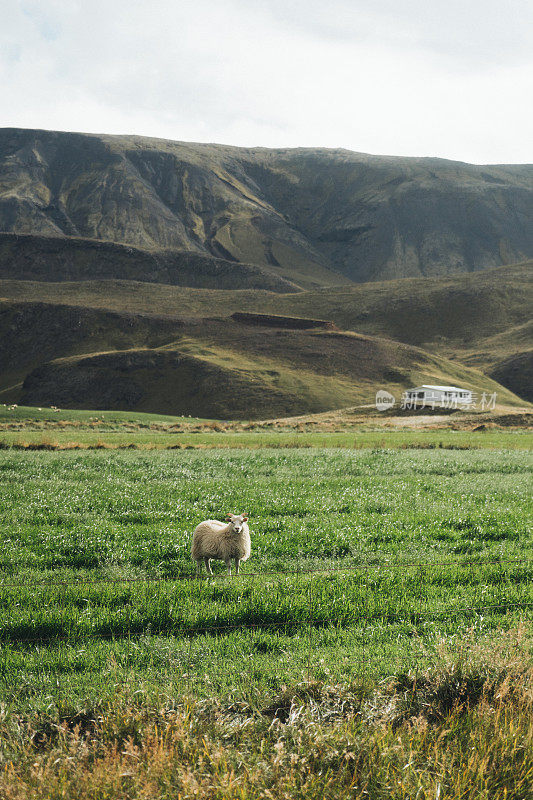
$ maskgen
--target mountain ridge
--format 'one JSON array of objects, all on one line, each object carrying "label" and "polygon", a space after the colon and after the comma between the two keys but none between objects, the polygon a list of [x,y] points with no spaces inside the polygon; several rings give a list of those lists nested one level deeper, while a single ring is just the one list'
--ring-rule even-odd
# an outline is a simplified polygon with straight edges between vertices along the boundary
[{"label": "mountain ridge", "polygon": [[401,277],[469,272],[533,257],[533,165],[475,165],[442,159],[368,155],[341,149],[301,148],[239,148],[227,145],[176,142],[149,137],[13,129],[0,129],[0,231],[82,237],[156,250],[170,248],[257,266],[298,285],[329,285]]}]

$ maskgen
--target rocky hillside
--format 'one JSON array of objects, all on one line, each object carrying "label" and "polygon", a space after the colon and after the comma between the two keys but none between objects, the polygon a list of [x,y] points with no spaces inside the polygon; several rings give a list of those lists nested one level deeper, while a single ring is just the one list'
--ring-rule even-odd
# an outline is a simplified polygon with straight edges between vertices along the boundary
[{"label": "rocky hillside", "polygon": [[91,135],[16,129],[0,130],[0,230],[4,232],[98,239],[153,251],[168,249],[257,266],[305,288],[370,280],[469,272],[533,257],[533,165],[477,166],[445,160],[372,156],[341,150],[307,149],[270,150],[183,143],[133,136]]}]

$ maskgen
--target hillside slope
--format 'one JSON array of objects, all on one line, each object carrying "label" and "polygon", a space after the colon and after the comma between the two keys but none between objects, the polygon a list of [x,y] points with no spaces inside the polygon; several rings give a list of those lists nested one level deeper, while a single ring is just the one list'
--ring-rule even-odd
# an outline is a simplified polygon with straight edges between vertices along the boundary
[{"label": "hillside slope", "polygon": [[79,238],[22,234],[0,233],[0,278],[43,281],[48,282],[115,278],[173,285],[218,289],[263,289],[276,292],[297,292],[300,287],[284,279],[272,271],[252,265],[239,263],[194,252],[171,250],[151,251],[115,243]]},{"label": "hillside slope", "polygon": [[309,149],[273,150],[184,143],[134,136],[109,136],[16,129],[0,130],[0,229],[7,232],[82,237],[111,241],[148,249],[172,248],[264,267],[299,285],[331,285],[377,279],[467,272],[533,257],[533,165],[478,166],[438,159],[381,157],[340,150]]},{"label": "hillside slope", "polygon": [[[478,370],[528,401],[530,393],[526,354],[532,347],[531,310],[533,303],[531,262],[464,275],[426,279],[408,279],[285,294],[259,290],[226,291],[188,288],[158,284],[114,280],[47,282],[0,280],[0,295],[12,300],[0,306],[0,335],[5,345],[0,367],[0,389],[21,382],[31,369],[53,359],[78,354],[141,347],[153,348],[179,339],[179,350],[194,357],[203,354],[216,361],[235,360],[235,353],[263,361],[266,372],[304,370],[308,384],[318,374],[353,381],[347,394],[330,387],[330,395],[337,402],[354,403],[353,397],[368,396],[368,381],[391,384],[390,369],[399,376],[395,389],[412,385],[416,373],[403,370],[397,342],[416,346],[455,362],[453,377],[456,382],[461,365]],[[246,311],[330,319],[342,330],[355,330],[366,336],[388,338],[390,360],[385,364],[380,356],[378,373],[366,376],[361,362],[357,364],[355,339],[351,343],[352,362],[345,347],[324,349],[324,340],[280,330],[269,333],[265,328],[239,327],[230,318],[234,313]],[[473,375],[469,373],[463,377],[470,385]],[[452,374],[448,365],[445,371],[450,381]]]},{"label": "hillside slope", "polygon": [[384,387],[399,397],[404,388],[420,382],[465,383],[478,392],[498,391],[500,403],[520,405],[516,397],[483,374],[417,348],[380,338],[326,329],[287,329],[246,324],[230,318],[156,317],[39,303],[12,303],[5,301],[0,304],[0,336],[7,344],[0,365],[0,400],[33,405],[58,405],[64,407],[134,410],[222,418],[258,418],[324,411],[359,404],[372,404],[377,389]]},{"label": "hillside slope", "polygon": [[489,375],[495,380],[503,384],[513,392],[528,401],[533,403],[533,348],[527,351],[516,354],[496,363],[492,365],[489,371]]},{"label": "hillside slope", "polygon": [[414,349],[381,340],[349,334],[336,335],[309,333],[297,337],[287,333],[283,346],[284,360],[262,355],[249,346],[233,347],[212,347],[201,341],[179,343],[154,349],[140,349],[88,354],[55,360],[44,364],[29,373],[23,383],[18,399],[24,405],[57,405],[70,408],[124,409],[221,419],[254,419],[325,411],[353,405],[373,403],[377,388],[386,388],[399,399],[405,386],[423,382],[466,383],[478,393],[497,391],[499,404],[521,405],[514,396],[497,383],[474,371]]},{"label": "hillside slope", "polygon": [[0,301],[0,391],[22,381],[28,372],[42,363],[55,358],[104,349],[118,350],[139,346],[153,347],[164,343],[175,336],[182,323],[177,319],[164,319],[151,315],[118,313],[66,305],[37,302],[12,302]]},{"label": "hillside slope", "polygon": [[39,300],[126,312],[200,316],[228,316],[238,310],[331,319],[338,327],[372,335],[384,336],[409,344],[436,349],[449,355],[460,352],[466,356],[473,349],[484,348],[489,356],[496,349],[502,355],[526,349],[531,337],[530,321],[533,304],[533,261],[520,264],[449,277],[372,282],[366,284],[284,294],[258,290],[214,291],[120,280],[55,282],[0,280],[0,297],[32,301]]}]

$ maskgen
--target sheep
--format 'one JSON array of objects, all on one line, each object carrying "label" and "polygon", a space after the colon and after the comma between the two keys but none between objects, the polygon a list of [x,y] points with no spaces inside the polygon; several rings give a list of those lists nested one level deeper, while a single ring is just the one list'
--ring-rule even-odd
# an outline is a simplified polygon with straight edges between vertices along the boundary
[{"label": "sheep", "polygon": [[201,561],[205,563],[207,573],[212,575],[211,564],[211,559],[223,560],[226,564],[229,576],[231,572],[231,561],[235,561],[235,570],[238,575],[241,561],[245,561],[249,558],[251,550],[250,532],[247,523],[248,517],[244,515],[227,514],[226,523],[215,520],[205,520],[197,526],[193,534],[191,553],[192,559],[196,562],[198,575],[202,570]]}]

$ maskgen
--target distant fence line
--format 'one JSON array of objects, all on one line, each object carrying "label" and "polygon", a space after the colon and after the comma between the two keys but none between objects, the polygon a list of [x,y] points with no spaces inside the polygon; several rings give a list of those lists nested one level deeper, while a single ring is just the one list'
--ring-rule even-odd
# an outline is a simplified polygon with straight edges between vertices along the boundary
[{"label": "distant fence line", "polygon": [[350,573],[384,569],[427,568],[439,568],[453,566],[463,567],[504,566],[531,566],[533,562],[533,555],[527,558],[509,559],[496,557],[478,560],[474,559],[466,560],[455,559],[442,561],[373,562],[367,561],[355,565],[339,567],[324,567],[313,569],[300,568],[289,570],[270,570],[251,572],[240,571],[238,575],[233,574],[229,577],[226,572],[218,572],[211,576],[205,573],[199,575],[195,572],[173,576],[144,576],[111,578],[107,577],[83,578],[71,580],[55,580],[33,581],[27,578],[20,581],[0,582],[0,590],[6,588],[21,588],[83,586],[101,584],[167,583],[216,578],[246,578],[299,576]]}]

